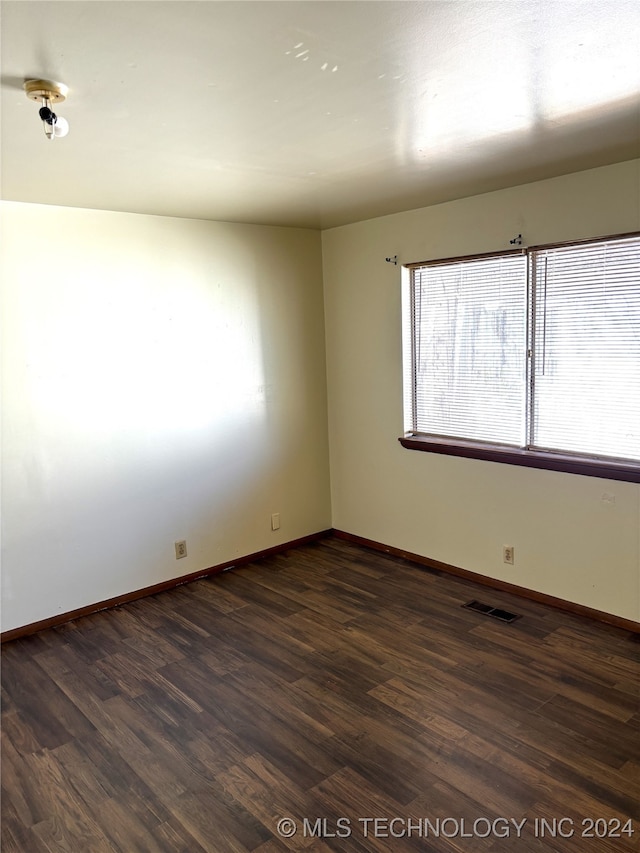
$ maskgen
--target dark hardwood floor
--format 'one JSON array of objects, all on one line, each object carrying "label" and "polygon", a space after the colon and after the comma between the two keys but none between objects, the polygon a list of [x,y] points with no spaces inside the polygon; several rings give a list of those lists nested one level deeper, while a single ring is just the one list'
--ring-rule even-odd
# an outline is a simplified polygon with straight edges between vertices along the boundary
[{"label": "dark hardwood floor", "polygon": [[[43,851],[163,851],[229,853],[252,851],[435,851],[439,853],[529,853],[626,853],[640,848],[640,676],[638,636],[333,539],[328,539],[4,645],[2,657],[2,852],[39,853]],[[523,616],[508,625],[460,607],[473,597]]]}]

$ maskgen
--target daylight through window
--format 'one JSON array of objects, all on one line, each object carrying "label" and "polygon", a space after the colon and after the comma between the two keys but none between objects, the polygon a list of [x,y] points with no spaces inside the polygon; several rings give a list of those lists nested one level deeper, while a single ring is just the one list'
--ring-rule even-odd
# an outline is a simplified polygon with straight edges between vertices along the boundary
[{"label": "daylight through window", "polygon": [[640,234],[601,240],[411,265],[404,298],[405,336],[405,436],[443,439],[449,446],[457,443],[499,446],[526,451],[640,462]]}]

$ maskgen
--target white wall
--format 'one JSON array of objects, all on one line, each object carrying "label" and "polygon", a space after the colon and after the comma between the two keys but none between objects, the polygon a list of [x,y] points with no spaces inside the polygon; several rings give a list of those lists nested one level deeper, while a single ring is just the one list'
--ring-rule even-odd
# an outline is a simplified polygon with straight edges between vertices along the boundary
[{"label": "white wall", "polygon": [[[2,559],[3,631],[205,568],[333,526],[374,540],[640,622],[640,486],[630,484],[404,450],[396,441],[402,430],[400,270],[383,259],[397,253],[404,262],[497,249],[520,231],[531,244],[640,229],[640,161],[603,168],[334,229],[323,233],[332,515],[330,504],[320,235],[314,231],[216,223],[13,203],[2,203],[3,360]],[[175,539],[188,539],[189,557],[176,563],[172,546]],[[516,545],[516,567],[502,564],[502,544]],[[281,512],[281,531],[270,531],[270,513]]]},{"label": "white wall", "polygon": [[[640,622],[640,489],[639,485],[406,450],[397,441],[403,430],[402,391],[400,269],[384,262],[386,256],[397,254],[403,263],[509,248],[509,240],[521,232],[529,245],[640,230],[640,161],[633,161],[328,230],[322,234],[329,393],[329,424],[333,526],[360,536]],[[502,544],[515,545],[516,564],[512,568],[502,563]],[[614,494],[615,503],[601,499]]]},{"label": "white wall", "polygon": [[[3,355],[3,631],[211,566],[330,527],[325,365],[320,234],[309,230],[226,224],[15,203],[2,203]],[[188,558],[175,561],[173,542],[187,539]],[[270,513],[281,512],[281,530],[270,531]]]}]

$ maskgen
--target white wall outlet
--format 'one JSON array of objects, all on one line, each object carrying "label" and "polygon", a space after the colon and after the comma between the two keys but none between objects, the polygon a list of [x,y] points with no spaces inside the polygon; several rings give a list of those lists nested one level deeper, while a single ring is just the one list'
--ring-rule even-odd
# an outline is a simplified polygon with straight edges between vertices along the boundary
[{"label": "white wall outlet", "polygon": [[280,529],[280,513],[273,513],[271,516],[271,527],[272,531]]},{"label": "white wall outlet", "polygon": [[174,542],[175,548],[175,553],[176,559],[180,559],[187,556],[187,545],[185,540],[183,540]]},{"label": "white wall outlet", "polygon": [[515,559],[514,547],[511,545],[503,545],[503,562],[507,564],[514,565]]}]

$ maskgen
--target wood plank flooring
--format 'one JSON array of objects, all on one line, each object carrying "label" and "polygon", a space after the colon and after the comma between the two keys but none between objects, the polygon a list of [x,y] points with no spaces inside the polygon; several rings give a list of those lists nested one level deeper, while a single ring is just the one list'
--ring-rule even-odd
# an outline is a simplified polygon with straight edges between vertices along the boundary
[{"label": "wood plank flooring", "polygon": [[[3,853],[176,851],[180,853],[281,853],[285,851],[430,851],[434,853],[591,853],[623,853],[640,849],[640,649],[639,636],[498,592],[336,539],[328,539],[4,645],[2,657],[2,847]],[[473,597],[523,616],[507,625],[460,606]]]}]

